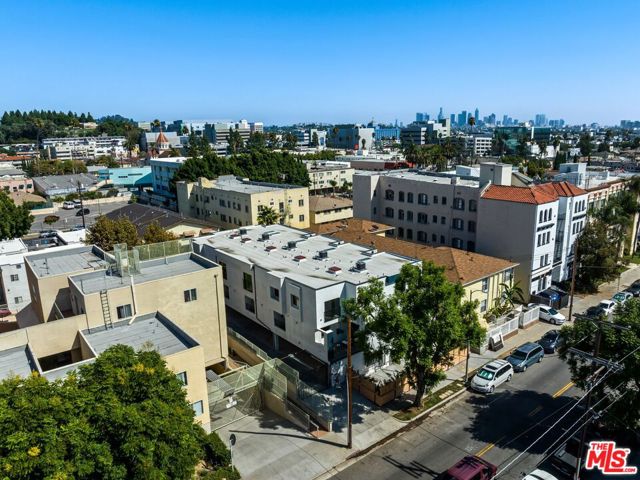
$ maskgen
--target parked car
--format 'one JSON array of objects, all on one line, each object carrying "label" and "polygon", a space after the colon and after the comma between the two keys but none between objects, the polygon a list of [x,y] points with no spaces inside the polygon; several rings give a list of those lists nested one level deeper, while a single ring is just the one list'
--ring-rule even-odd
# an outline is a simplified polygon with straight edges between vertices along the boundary
[{"label": "parked car", "polygon": [[522,480],[558,480],[558,478],[552,474],[544,470],[540,469],[537,469],[532,472],[526,475]]},{"label": "parked car", "polygon": [[481,368],[472,379],[470,385],[473,390],[484,393],[491,393],[502,383],[510,381],[514,373],[511,364],[504,360],[494,360]]},{"label": "parked car", "polygon": [[539,305],[540,313],[540,319],[546,321],[555,325],[562,325],[566,321],[566,317],[553,308],[546,305]]},{"label": "parked car", "polygon": [[528,342],[514,350],[506,359],[513,367],[516,372],[524,372],[528,367],[537,362],[541,362],[544,356],[544,350],[542,346],[537,343]]},{"label": "parked car", "polygon": [[8,316],[11,315],[11,311],[3,308],[4,309],[0,309],[0,318],[3,318]]},{"label": "parked car", "polygon": [[76,200],[72,203],[74,203],[74,207],[77,208],[81,208],[82,206],[82,202],[81,204],[80,200]]},{"label": "parked car", "polygon": [[81,209],[80,209],[76,212],[76,216],[87,215],[91,212],[90,211],[88,208],[83,208]]},{"label": "parked car", "polygon": [[75,203],[72,201],[67,201],[63,202],[63,209],[67,210],[71,210],[75,208]]},{"label": "parked car", "polygon": [[437,478],[439,480],[490,480],[497,474],[497,468],[496,466],[477,456],[466,456],[446,471],[440,474]]},{"label": "parked car", "polygon": [[602,307],[598,305],[599,306],[593,306],[588,308],[584,313],[585,316],[592,318],[597,318],[603,316],[607,315],[606,314],[602,308]]},{"label": "parked car", "polygon": [[56,236],[56,231],[54,230],[44,230],[40,232],[39,237],[40,238],[52,238]]},{"label": "parked car", "polygon": [[538,343],[543,347],[545,353],[555,353],[561,342],[561,339],[559,330],[551,330],[546,332]]},{"label": "parked car", "polygon": [[619,292],[614,295],[613,294],[612,300],[620,304],[624,304],[625,302],[631,298],[633,298],[633,294],[629,292],[623,291],[624,292]]},{"label": "parked car", "polygon": [[639,297],[640,295],[640,284],[635,284],[635,281],[634,284],[633,284],[626,289],[625,291],[630,293],[635,297]]},{"label": "parked car", "polygon": [[601,301],[598,306],[602,311],[604,315],[608,316],[609,315],[614,311],[617,304],[614,300],[601,300]]}]

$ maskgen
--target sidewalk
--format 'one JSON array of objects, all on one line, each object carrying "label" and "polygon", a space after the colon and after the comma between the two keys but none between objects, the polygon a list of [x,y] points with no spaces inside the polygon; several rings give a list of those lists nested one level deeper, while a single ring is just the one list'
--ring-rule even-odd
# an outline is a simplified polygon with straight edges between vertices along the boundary
[{"label": "sidewalk", "polygon": [[[334,432],[326,433],[317,438],[302,430],[269,411],[264,411],[256,416],[249,416],[217,431],[223,441],[227,442],[231,433],[236,434],[237,442],[233,452],[234,463],[245,479],[284,479],[309,480],[330,474],[334,467],[346,461],[352,456],[396,433],[407,424],[393,417],[406,402],[392,402],[390,407],[377,407],[357,393],[354,393],[353,424],[353,449],[346,450],[346,418],[336,418]],[[471,354],[469,365],[471,371],[529,341],[537,341],[546,331],[558,327],[537,321],[528,329],[518,330],[518,334],[506,340],[504,348],[497,352],[487,351],[483,355]],[[437,386],[436,390],[464,377],[465,361],[447,370],[447,378]],[[337,415],[345,416],[345,405],[346,388],[329,393],[336,398],[334,409]]]}]

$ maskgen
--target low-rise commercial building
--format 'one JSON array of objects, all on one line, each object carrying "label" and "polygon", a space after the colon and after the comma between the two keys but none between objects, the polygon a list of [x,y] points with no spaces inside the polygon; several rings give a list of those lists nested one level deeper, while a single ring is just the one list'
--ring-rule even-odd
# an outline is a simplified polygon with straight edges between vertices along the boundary
[{"label": "low-rise commercial building", "polygon": [[115,188],[136,191],[153,186],[153,178],[152,169],[149,165],[142,167],[118,168],[105,168],[98,171],[98,179],[106,181]]},{"label": "low-rise commercial building", "polygon": [[279,214],[281,223],[298,228],[307,228],[309,224],[309,197],[308,188],[294,185],[254,182],[234,176],[228,175],[212,180],[201,178],[196,182],[176,182],[179,213],[185,216],[201,219],[225,228],[231,228],[257,224],[259,213],[263,208],[272,208]]},{"label": "low-rise commercial building", "polygon": [[[280,225],[265,227],[244,227],[237,230],[221,232],[194,240],[198,253],[223,266],[224,294],[227,306],[272,332],[275,345],[282,338],[306,351],[329,366],[331,384],[344,381],[346,349],[346,329],[342,321],[342,300],[355,297],[358,287],[365,285],[373,278],[381,279],[385,285],[385,291],[391,293],[402,265],[417,261],[405,257],[347,243],[338,240],[301,231]],[[354,368],[363,372],[367,370],[361,352],[354,355]],[[354,330],[359,328],[354,320]]]},{"label": "low-rise commercial building", "polygon": [[418,122],[401,129],[400,134],[400,140],[402,144],[409,143],[416,145],[421,145],[439,143],[440,140],[451,136],[451,124],[449,118],[436,121]]},{"label": "low-rise commercial building", "polygon": [[81,191],[94,191],[105,185],[105,181],[100,181],[95,175],[83,174],[58,175],[34,177],[33,180],[35,190],[47,197],[63,196]]},{"label": "low-rise commercial building", "polygon": [[85,159],[94,159],[101,156],[111,156],[115,158],[124,156],[127,152],[125,146],[126,138],[119,136],[108,136],[104,135],[95,137],[77,137],[47,138],[42,140],[42,148],[49,152],[50,158],[62,160]]},{"label": "low-rise commercial building", "polygon": [[337,125],[330,129],[327,141],[327,145],[332,148],[352,150],[364,150],[371,149],[374,144],[374,128],[357,125]]},{"label": "low-rise commercial building", "polygon": [[151,172],[152,176],[151,180],[154,193],[163,196],[171,198],[176,198],[171,187],[171,181],[176,172],[188,158],[184,157],[169,157],[167,158],[154,158],[150,160]]}]

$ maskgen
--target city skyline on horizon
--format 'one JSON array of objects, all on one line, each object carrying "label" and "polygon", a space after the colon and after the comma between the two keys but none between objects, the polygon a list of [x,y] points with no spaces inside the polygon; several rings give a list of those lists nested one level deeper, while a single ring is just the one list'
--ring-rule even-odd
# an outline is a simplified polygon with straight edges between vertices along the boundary
[{"label": "city skyline on horizon", "polygon": [[[441,105],[452,105],[446,115],[477,106],[483,116],[492,112],[525,121],[544,111],[549,119],[563,118],[569,124],[619,125],[621,120],[640,118],[640,99],[635,84],[640,68],[631,61],[640,55],[633,19],[640,13],[638,1],[622,0],[610,9],[595,1],[558,3],[547,0],[531,3],[461,1],[454,5],[428,1],[406,1],[390,6],[382,1],[318,4],[282,0],[236,4],[196,1],[184,7],[165,0],[103,3],[90,0],[81,4],[67,0],[50,4],[27,1],[4,5],[0,37],[8,46],[3,63],[11,68],[0,80],[3,95],[2,110],[30,109],[89,111],[96,116],[118,114],[135,119],[172,118],[244,118],[260,120],[267,125],[320,122],[327,123],[412,121],[420,110],[436,115]],[[26,11],[37,11],[42,21],[32,35],[23,35]]]}]

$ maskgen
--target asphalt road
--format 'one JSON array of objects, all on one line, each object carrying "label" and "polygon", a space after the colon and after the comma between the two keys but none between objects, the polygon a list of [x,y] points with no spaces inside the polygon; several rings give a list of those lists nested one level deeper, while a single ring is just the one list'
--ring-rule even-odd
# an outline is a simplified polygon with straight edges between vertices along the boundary
[{"label": "asphalt road", "polygon": [[[73,227],[76,225],[82,225],[82,216],[75,216],[79,209],[68,210],[59,209],[54,215],[61,217],[58,221],[50,226],[44,223],[44,218],[48,215],[34,215],[35,219],[31,227],[31,232],[39,232],[43,230],[56,229],[65,230]],[[94,204],[85,206],[85,208],[89,208],[90,212],[85,218],[86,225],[88,226],[94,223],[97,216],[108,213],[127,204],[129,199],[124,199],[120,202]]]},{"label": "asphalt road", "polygon": [[[561,416],[568,410],[580,393],[570,382],[570,374],[567,366],[557,356],[547,355],[542,362],[531,367],[525,373],[516,373],[512,381],[499,387],[492,396],[468,392],[409,431],[368,455],[333,477],[337,480],[430,479],[444,471],[466,455],[478,455],[503,468],[508,462],[525,449]],[[563,430],[560,426],[569,426],[579,415],[573,416],[576,407],[567,418],[536,444],[500,477],[504,479],[520,479],[524,473],[529,473],[544,456],[544,452]]]}]

